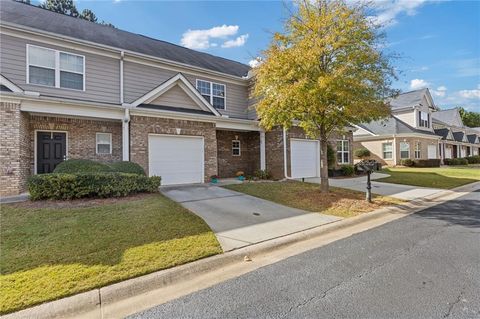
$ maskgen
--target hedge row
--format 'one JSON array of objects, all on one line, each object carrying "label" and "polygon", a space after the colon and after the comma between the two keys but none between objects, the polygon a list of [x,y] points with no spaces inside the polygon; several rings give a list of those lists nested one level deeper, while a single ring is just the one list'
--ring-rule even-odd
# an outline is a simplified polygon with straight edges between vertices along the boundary
[{"label": "hedge row", "polygon": [[91,173],[112,172],[129,173],[142,175],[146,175],[144,170],[139,164],[127,161],[123,161],[111,163],[103,163],[90,160],[82,159],[71,159],[61,163],[55,168],[54,173],[65,173],[69,174],[84,173]]},{"label": "hedge row", "polygon": [[465,158],[453,158],[451,159],[444,159],[444,164],[447,165],[453,165],[451,166],[460,165],[467,165],[469,163],[467,159]]},{"label": "hedge row", "polygon": [[468,164],[480,164],[480,155],[476,155],[474,156],[470,156],[465,158],[468,162]]},{"label": "hedge row", "polygon": [[405,159],[401,161],[401,165],[408,167],[414,167],[412,166],[419,167],[439,167],[441,163],[441,159],[418,159],[414,160],[410,159]]},{"label": "hedge row", "polygon": [[102,172],[98,173],[88,173],[68,174],[58,173],[33,175],[28,182],[29,193],[32,200],[50,199],[75,199],[87,197],[119,197],[142,192],[157,192],[161,182],[161,178],[156,176],[152,177],[148,177],[143,175],[113,172]]}]

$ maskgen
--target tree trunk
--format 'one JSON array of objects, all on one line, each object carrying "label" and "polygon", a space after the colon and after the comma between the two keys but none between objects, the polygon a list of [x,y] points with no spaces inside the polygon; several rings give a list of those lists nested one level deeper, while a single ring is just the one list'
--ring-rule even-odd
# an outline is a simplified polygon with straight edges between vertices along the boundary
[{"label": "tree trunk", "polygon": [[326,137],[322,136],[320,140],[321,156],[321,166],[320,170],[321,186],[321,192],[327,192],[329,191],[328,170],[328,166],[327,145],[328,141]]}]

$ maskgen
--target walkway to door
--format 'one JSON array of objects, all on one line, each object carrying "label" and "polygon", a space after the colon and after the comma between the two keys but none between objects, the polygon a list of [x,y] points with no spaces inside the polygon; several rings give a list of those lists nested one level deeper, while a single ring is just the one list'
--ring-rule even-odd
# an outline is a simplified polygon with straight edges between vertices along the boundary
[{"label": "walkway to door", "polygon": [[204,219],[216,235],[224,251],[227,251],[312,228],[340,220],[338,217],[309,212],[284,206],[265,200],[215,186],[207,185],[189,185],[187,186],[167,186],[161,188],[162,193],[174,200]]}]

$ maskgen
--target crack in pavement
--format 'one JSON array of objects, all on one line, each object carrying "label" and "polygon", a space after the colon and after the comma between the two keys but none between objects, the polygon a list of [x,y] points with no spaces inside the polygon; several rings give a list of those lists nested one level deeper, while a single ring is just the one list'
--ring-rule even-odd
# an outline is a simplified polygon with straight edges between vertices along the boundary
[{"label": "crack in pavement", "polygon": [[455,301],[451,303],[449,303],[449,307],[447,311],[444,315],[443,318],[448,318],[451,314],[455,305],[456,305],[462,301],[462,297],[465,291],[465,286],[460,292]]}]

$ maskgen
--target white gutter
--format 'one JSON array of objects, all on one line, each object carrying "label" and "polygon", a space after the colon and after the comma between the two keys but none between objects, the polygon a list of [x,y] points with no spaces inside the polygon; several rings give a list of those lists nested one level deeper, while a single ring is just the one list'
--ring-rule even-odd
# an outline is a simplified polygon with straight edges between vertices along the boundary
[{"label": "white gutter", "polygon": [[397,149],[396,136],[394,133],[393,138],[393,158],[394,166],[398,165],[397,164]]},{"label": "white gutter", "polygon": [[125,107],[125,114],[122,123],[122,160],[125,161],[129,161],[129,128],[130,116],[129,109]]},{"label": "white gutter", "polygon": [[124,102],[124,51],[121,51],[120,56],[120,104],[122,105]]}]

